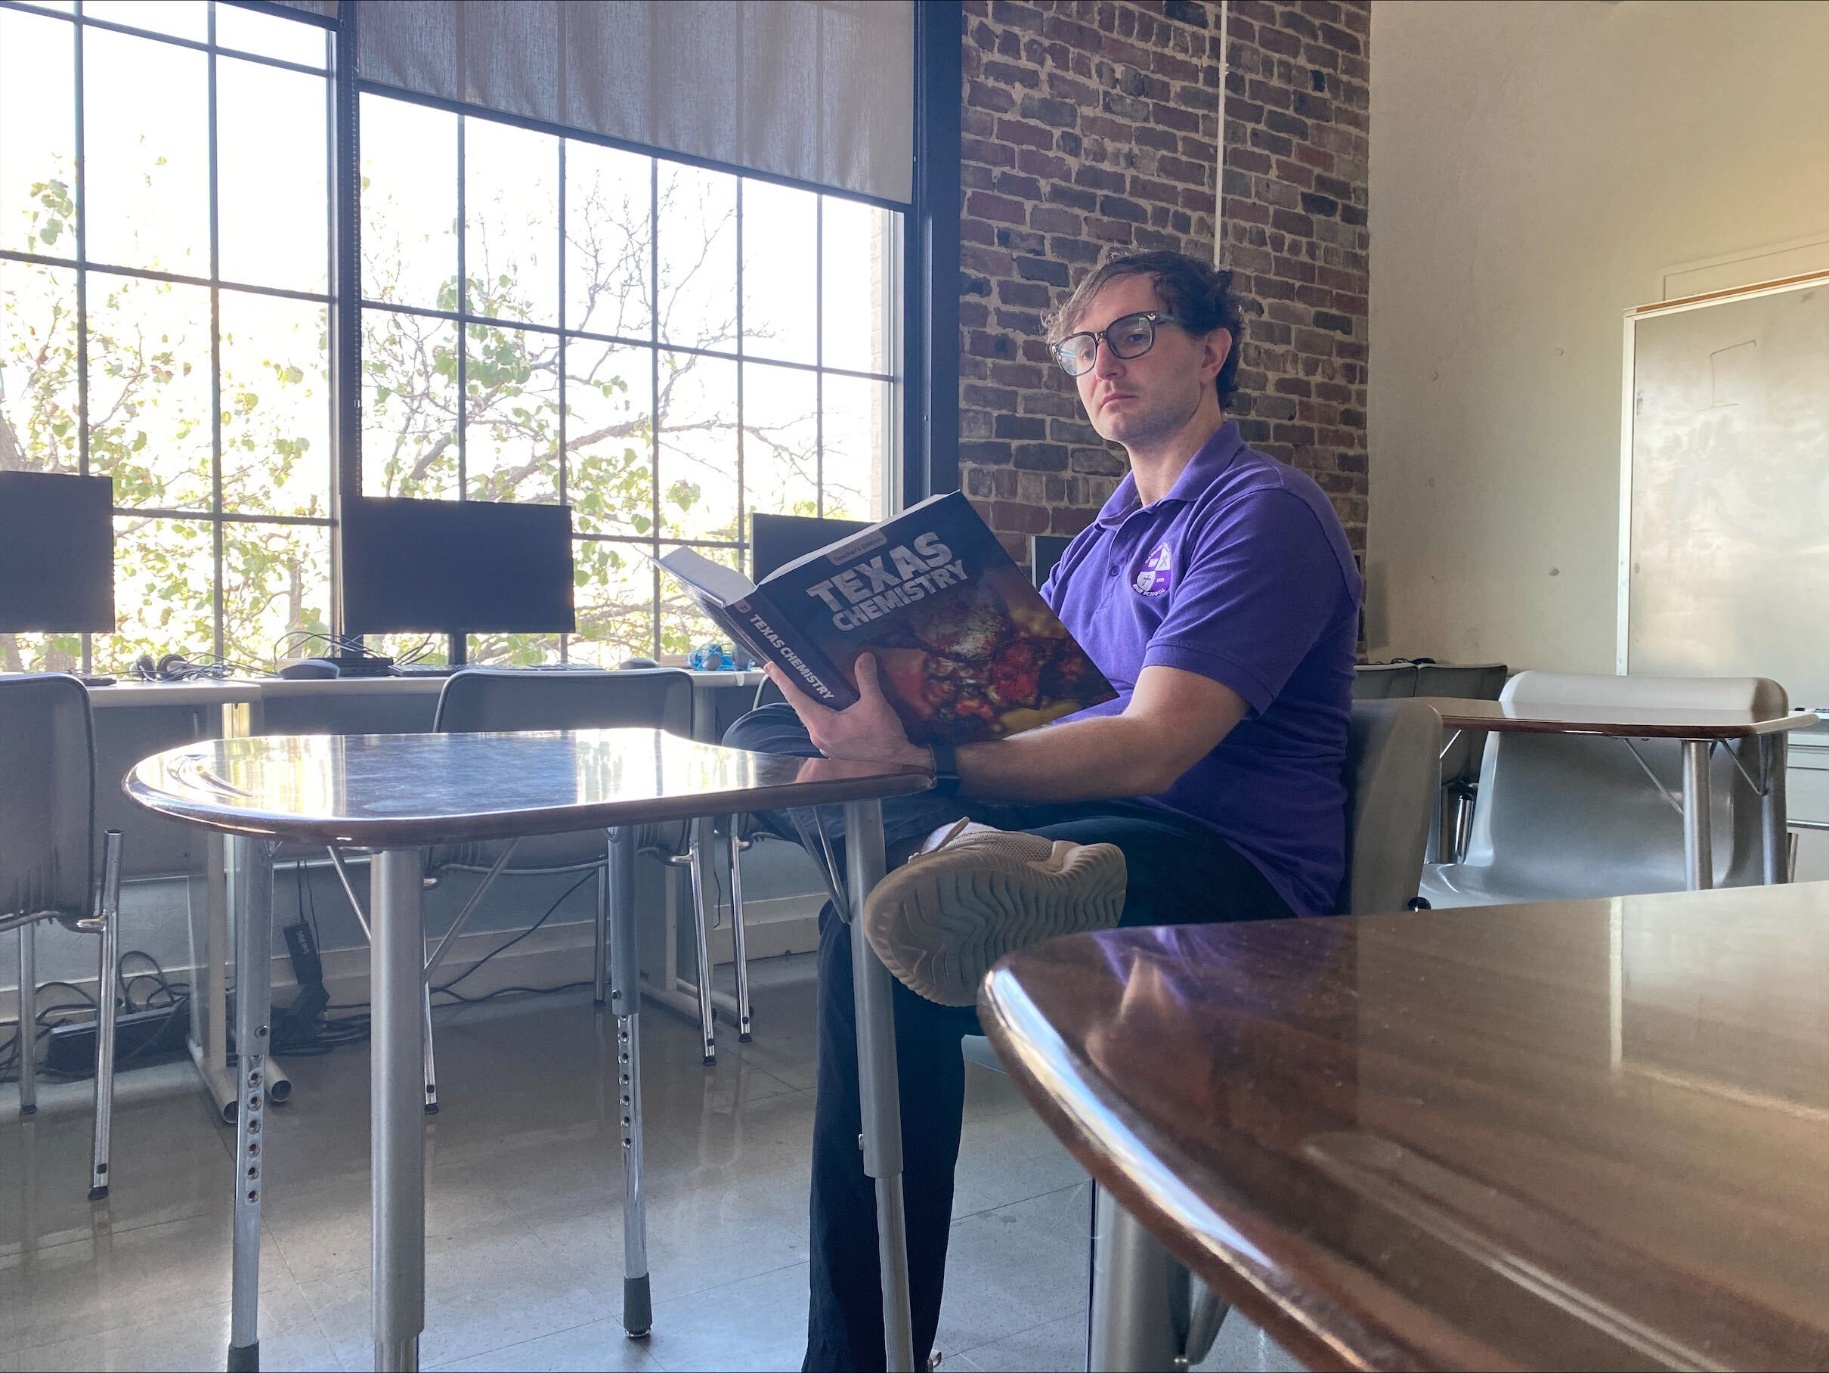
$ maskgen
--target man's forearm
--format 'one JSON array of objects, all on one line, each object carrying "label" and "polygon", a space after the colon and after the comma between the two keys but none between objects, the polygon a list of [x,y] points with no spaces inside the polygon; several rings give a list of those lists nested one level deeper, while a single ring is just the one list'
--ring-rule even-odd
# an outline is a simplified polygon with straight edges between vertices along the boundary
[{"label": "man's forearm", "polygon": [[1033,730],[1001,740],[961,747],[957,752],[962,792],[971,795],[1026,801],[1079,801],[1150,795],[1167,789],[1183,769],[1178,760],[1164,760],[1148,721],[1120,715],[1087,719]]}]

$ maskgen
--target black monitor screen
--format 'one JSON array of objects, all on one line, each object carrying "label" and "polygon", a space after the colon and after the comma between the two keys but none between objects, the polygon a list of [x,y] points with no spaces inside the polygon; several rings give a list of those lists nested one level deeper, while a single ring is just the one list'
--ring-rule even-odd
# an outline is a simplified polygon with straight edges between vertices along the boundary
[{"label": "black monitor screen", "polygon": [[112,482],[109,477],[5,471],[0,472],[0,632],[112,632],[115,628],[113,572]]},{"label": "black monitor screen", "polygon": [[355,634],[401,631],[432,632],[569,632],[575,630],[570,506],[362,498],[344,516],[344,612],[346,632]]},{"label": "black monitor screen", "polygon": [[783,566],[839,540],[861,532],[870,527],[868,522],[841,519],[757,514],[752,517],[752,580],[758,582]]}]

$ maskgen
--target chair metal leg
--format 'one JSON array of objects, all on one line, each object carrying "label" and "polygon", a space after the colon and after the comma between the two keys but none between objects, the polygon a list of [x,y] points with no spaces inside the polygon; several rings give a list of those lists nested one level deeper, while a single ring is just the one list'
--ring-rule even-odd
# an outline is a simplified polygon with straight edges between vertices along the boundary
[{"label": "chair metal leg", "polygon": [[36,1113],[36,1016],[35,923],[29,922],[18,927],[18,1012],[19,1113],[23,1118]]},{"label": "chair metal leg", "polygon": [[624,1185],[624,1264],[622,1325],[630,1338],[646,1338],[652,1326],[651,1285],[647,1262],[640,1070],[640,973],[635,914],[635,851],[633,830],[609,830],[608,863],[610,878],[611,947],[611,1009],[617,1020],[619,1096],[618,1101]]},{"label": "chair metal leg", "polygon": [[595,1006],[602,1007],[606,1003],[608,983],[608,921],[609,875],[607,863],[599,873],[596,886],[594,970],[594,984],[593,1001]]},{"label": "chair metal leg", "polygon": [[272,858],[277,846],[268,840],[249,841],[246,862],[237,869],[242,898],[234,904],[240,913],[235,942],[236,968],[236,1185],[232,1239],[232,1308],[227,1366],[231,1373],[259,1368],[258,1299],[261,1219],[265,1149],[264,1118],[268,1095],[267,1053],[270,1037],[270,992],[273,891]]},{"label": "chair metal leg", "polygon": [[117,954],[122,832],[110,829],[105,838],[103,875],[98,915],[89,923],[99,927],[97,1050],[93,1109],[92,1184],[87,1198],[93,1202],[108,1197],[115,1067]]},{"label": "chair metal leg", "polygon": [[426,978],[424,986],[423,999],[423,1056],[424,1110],[427,1115],[437,1114],[439,1110],[437,1095],[431,1000],[432,989],[430,979]]},{"label": "chair metal leg", "polygon": [[703,1046],[703,1064],[713,1067],[716,1063],[715,1026],[711,996],[712,967],[709,954],[706,868],[712,835],[707,832],[713,828],[710,820],[694,820],[692,828],[690,867],[696,964],[695,974],[698,1012]]},{"label": "chair metal leg", "polygon": [[736,991],[739,1042],[746,1043],[751,1040],[751,1006],[747,962],[746,938],[740,868],[740,851],[742,847],[738,833],[740,818],[733,816],[728,818],[729,865],[731,888],[733,955]]}]

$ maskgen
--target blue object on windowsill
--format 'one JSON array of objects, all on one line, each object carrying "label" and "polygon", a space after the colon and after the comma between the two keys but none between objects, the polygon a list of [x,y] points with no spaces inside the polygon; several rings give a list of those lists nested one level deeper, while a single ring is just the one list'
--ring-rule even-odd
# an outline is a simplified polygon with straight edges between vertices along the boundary
[{"label": "blue object on windowsill", "polygon": [[737,667],[736,661],[730,650],[720,643],[712,642],[695,649],[688,657],[688,665],[693,671],[734,671]]}]

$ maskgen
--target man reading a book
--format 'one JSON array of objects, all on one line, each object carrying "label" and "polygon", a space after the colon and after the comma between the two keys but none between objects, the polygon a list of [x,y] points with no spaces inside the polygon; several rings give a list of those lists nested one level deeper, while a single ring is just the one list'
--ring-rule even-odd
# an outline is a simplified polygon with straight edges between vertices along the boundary
[{"label": "man reading a book", "polygon": [[[952,750],[911,745],[867,654],[855,664],[860,700],[841,712],[821,706],[772,669],[788,704],[763,707],[732,726],[725,742],[749,749],[932,766],[935,791],[883,803],[890,868],[858,923],[902,985],[895,989],[915,1352],[926,1358],[937,1325],[963,1105],[962,1035],[976,1031],[975,988],[996,958],[1045,937],[1103,927],[1332,914],[1346,865],[1345,762],[1361,582],[1342,527],[1327,498],[1307,475],[1249,448],[1224,412],[1237,376],[1240,315],[1224,274],[1191,257],[1158,251],[1106,261],[1081,283],[1054,319],[1049,342],[1099,434],[1127,450],[1130,473],[1061,557],[1042,594],[1119,693],[1117,699],[1035,730]],[[882,1368],[884,1353],[872,1184],[862,1170],[849,928],[828,907],[822,916],[808,1369]],[[786,816],[764,820],[793,838]]]}]

